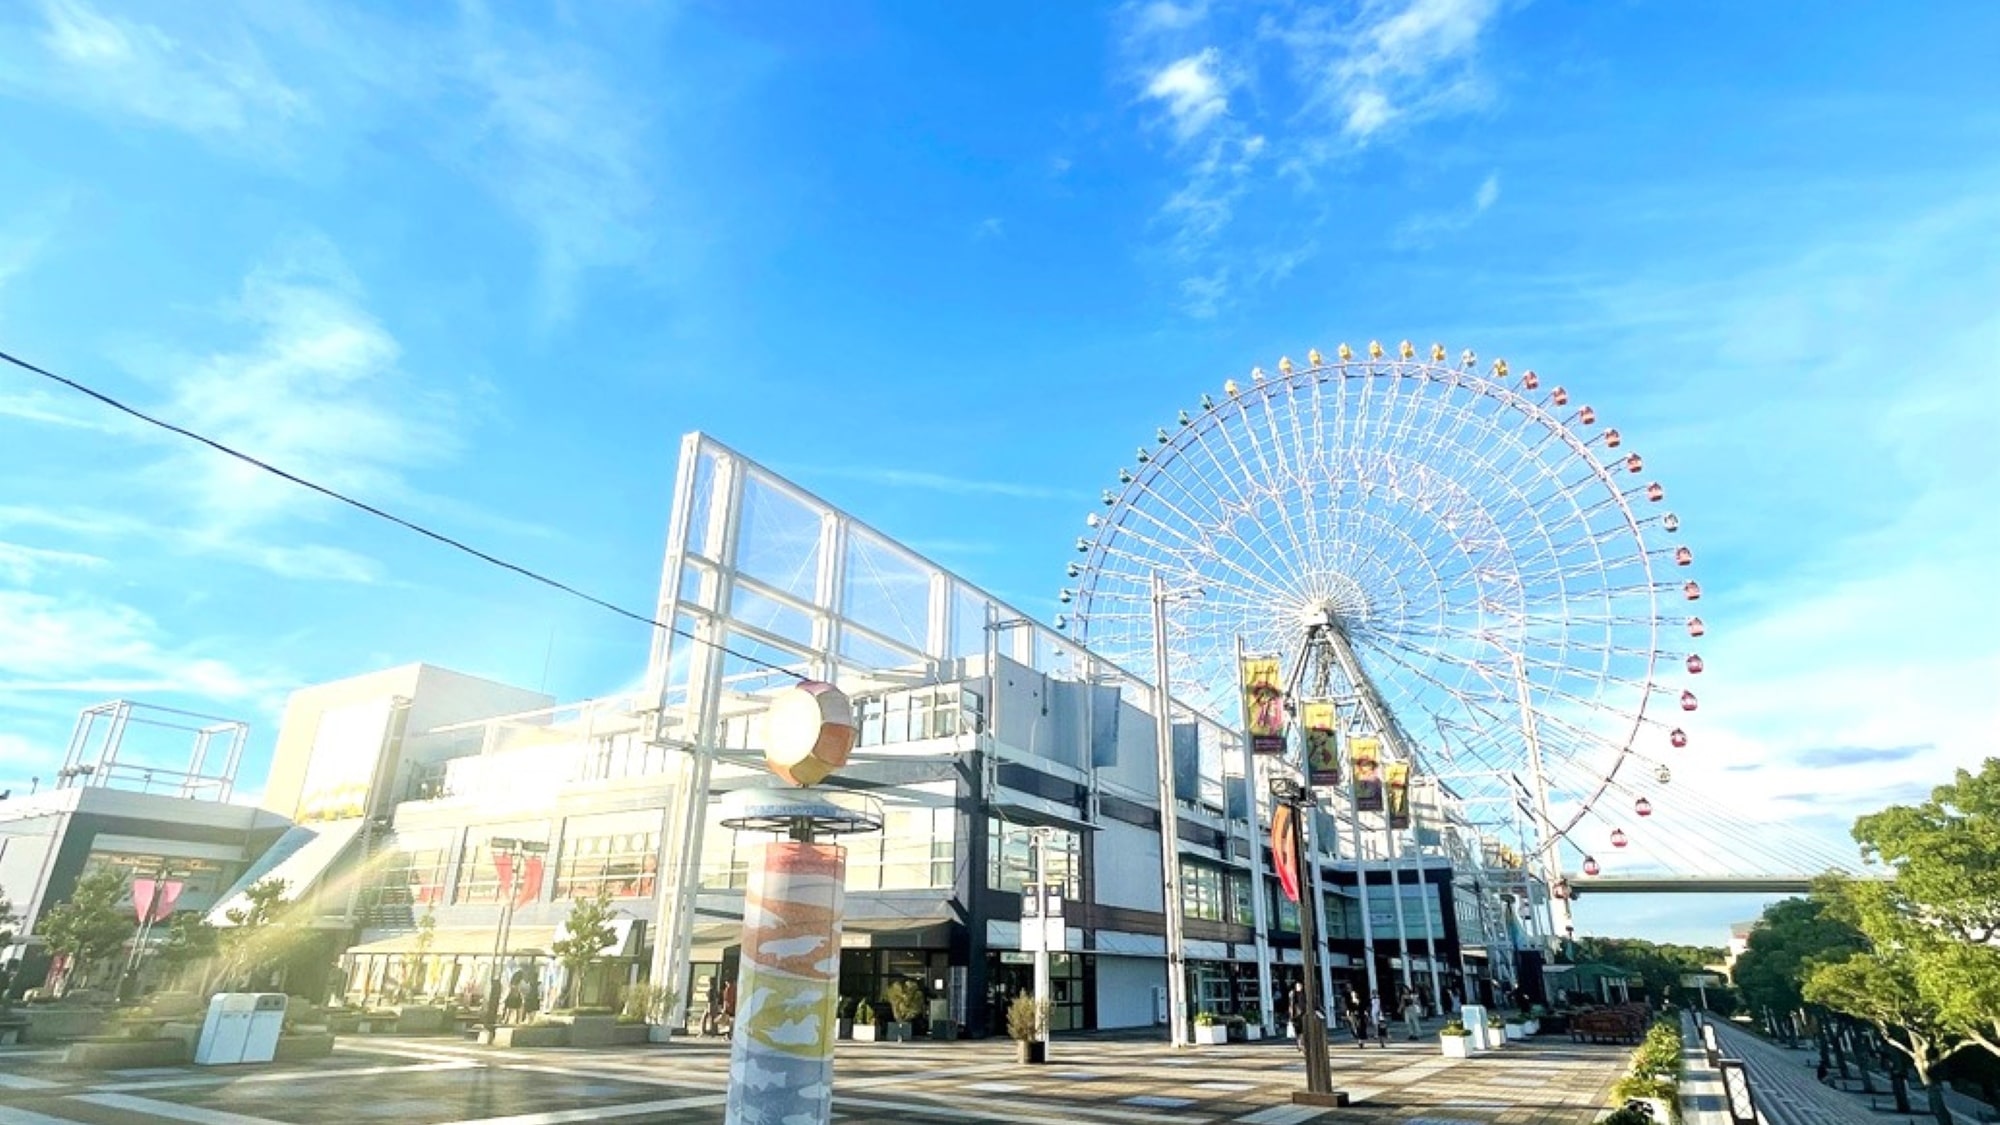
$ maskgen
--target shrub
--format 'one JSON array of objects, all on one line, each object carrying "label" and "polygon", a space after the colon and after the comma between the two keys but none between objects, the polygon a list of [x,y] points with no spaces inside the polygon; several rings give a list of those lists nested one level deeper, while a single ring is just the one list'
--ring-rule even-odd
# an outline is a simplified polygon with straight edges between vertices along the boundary
[{"label": "shrub", "polygon": [[1440,1035],[1450,1037],[1464,1037],[1469,1036],[1470,1032],[1460,1020],[1454,1019],[1445,1024],[1440,1030]]},{"label": "shrub", "polygon": [[1007,1011],[1007,1027],[1009,1035],[1016,1040],[1025,1042],[1038,1039],[1047,1021],[1049,1006],[1045,1004],[1038,1005],[1030,994],[1020,993],[1011,1002]]},{"label": "shrub", "polygon": [[1195,1016],[1193,1022],[1195,1026],[1207,1027],[1213,1025],[1216,1021],[1216,1017],[1212,1012],[1202,1011]]},{"label": "shrub", "polygon": [[1615,1110],[1602,1121],[1599,1125],[1659,1125],[1648,1107],[1633,1105],[1626,1105]]},{"label": "shrub", "polygon": [[904,979],[891,983],[884,992],[884,999],[889,1005],[896,1022],[912,1022],[925,1011],[926,1001],[922,986],[913,980]]}]

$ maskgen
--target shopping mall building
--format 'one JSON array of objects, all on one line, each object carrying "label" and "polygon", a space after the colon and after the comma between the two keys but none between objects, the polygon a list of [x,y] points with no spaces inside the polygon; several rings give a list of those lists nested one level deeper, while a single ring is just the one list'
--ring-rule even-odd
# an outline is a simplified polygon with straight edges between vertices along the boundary
[{"label": "shopping mall building", "polygon": [[[379,671],[295,693],[279,736],[265,804],[297,825],[237,882],[277,875],[346,946],[341,980],[357,999],[417,992],[480,996],[495,960],[558,994],[549,949],[574,899],[607,891],[619,911],[616,944],[580,985],[586,1004],[638,979],[674,981],[692,1023],[716,971],[733,971],[751,850],[769,836],[725,827],[720,809],[733,791],[778,784],[762,764],[764,711],[799,675],[837,683],[854,701],[860,747],[829,787],[880,802],[883,830],[849,837],[840,994],[875,1000],[892,980],[915,979],[972,1035],[1000,1031],[1005,999],[1032,986],[1020,935],[1021,885],[1035,881],[1036,852],[1065,897],[1063,951],[1053,958],[1053,1027],[1116,1029],[1165,1023],[1167,974],[1160,805],[1164,764],[1175,806],[1190,1007],[1225,1014],[1263,1006],[1262,961],[1275,996],[1301,976],[1298,907],[1279,892],[1269,859],[1265,782],[1229,726],[1174,708],[1168,753],[1160,753],[1151,686],[702,434],[683,441],[657,613],[645,684],[635,693],[574,704],[422,665]],[[1394,834],[1368,813],[1357,826],[1322,815],[1314,833],[1329,987],[1366,983],[1363,930],[1368,928],[1382,988],[1481,990],[1516,979],[1522,876],[1489,841],[1445,823],[1446,792],[1415,789],[1413,830]]]}]

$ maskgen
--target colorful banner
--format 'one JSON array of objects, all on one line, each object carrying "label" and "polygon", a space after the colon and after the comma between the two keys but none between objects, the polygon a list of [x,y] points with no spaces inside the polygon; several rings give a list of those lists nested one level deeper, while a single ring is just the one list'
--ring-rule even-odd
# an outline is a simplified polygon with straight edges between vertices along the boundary
[{"label": "colorful banner", "polygon": [[1271,836],[1273,863],[1286,899],[1296,903],[1300,897],[1300,882],[1298,868],[1297,842],[1293,824],[1296,813],[1290,804],[1278,804],[1273,812]]},{"label": "colorful banner", "polygon": [[1335,705],[1330,702],[1306,702],[1301,707],[1301,722],[1304,732],[1308,785],[1315,787],[1334,787],[1340,785],[1341,775],[1337,735],[1338,717]]},{"label": "colorful banner", "polygon": [[163,921],[172,914],[176,903],[184,887],[184,883],[178,880],[159,881],[152,878],[135,878],[132,883],[132,893],[135,911],[141,925]]},{"label": "colorful banner", "polygon": [[1245,726],[1253,754],[1282,754],[1285,749],[1285,719],[1283,690],[1280,684],[1280,663],[1278,658],[1265,656],[1246,656],[1241,659],[1239,668]]},{"label": "colorful banner", "polygon": [[526,905],[539,897],[543,886],[545,867],[544,857],[537,855],[531,855],[526,858],[520,885],[514,897],[516,906]]},{"label": "colorful banner", "polygon": [[1384,808],[1382,779],[1380,768],[1380,740],[1373,737],[1358,736],[1349,738],[1349,750],[1357,811],[1380,812]]},{"label": "colorful banner", "polygon": [[737,1016],[733,1033],[725,1125],[765,1125],[830,1121],[833,1086],[834,1036],[844,890],[845,850],[837,845],[785,841],[765,844],[754,853],[745,904]]},{"label": "colorful banner", "polygon": [[1409,763],[1394,760],[1386,765],[1387,808],[1390,830],[1404,830],[1410,826],[1409,779]]}]

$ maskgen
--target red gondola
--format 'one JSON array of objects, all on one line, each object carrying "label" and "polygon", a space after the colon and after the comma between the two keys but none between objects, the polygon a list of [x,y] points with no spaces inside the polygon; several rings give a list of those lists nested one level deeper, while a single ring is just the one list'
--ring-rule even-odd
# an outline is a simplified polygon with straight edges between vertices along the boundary
[{"label": "red gondola", "polygon": [[1625,463],[1627,470],[1632,473],[1638,473],[1642,471],[1644,466],[1643,460],[1639,454],[1634,453],[1627,456]]},{"label": "red gondola", "polygon": [[[1664,489],[1659,483],[1655,482],[1647,484],[1646,493],[1647,499],[1651,502],[1658,502],[1664,499]],[[1674,528],[1668,528],[1669,531],[1674,530]]]},{"label": "red gondola", "polygon": [[1615,429],[1608,429],[1603,436],[1607,447],[1617,449],[1622,443],[1622,436],[1619,430]]},{"label": "red gondola", "polygon": [[1702,637],[1705,633],[1705,624],[1699,616],[1688,619],[1687,626],[1687,630],[1690,636],[1695,637]]},{"label": "red gondola", "polygon": [[1678,566],[1686,566],[1691,565],[1693,558],[1692,549],[1684,545],[1677,548],[1675,552],[1675,561]]},{"label": "red gondola", "polygon": [[1586,856],[1582,866],[1582,870],[1585,875],[1594,877],[1598,875],[1601,869],[1599,863],[1592,857]]},{"label": "red gondola", "polygon": [[1585,405],[1579,411],[1578,419],[1581,424],[1588,425],[1594,424],[1596,420],[1596,413],[1592,407]]},{"label": "red gondola", "polygon": [[1689,739],[1685,731],[1679,728],[1676,728],[1671,731],[1669,736],[1671,745],[1676,748],[1685,748],[1688,744]]},{"label": "red gondola", "polygon": [[1614,829],[1610,837],[1612,845],[1616,848],[1622,848],[1626,847],[1628,842],[1627,837],[1622,829]]},{"label": "red gondola", "polygon": [[1554,405],[1561,406],[1566,405],[1568,401],[1568,396],[1566,391],[1562,386],[1558,386],[1552,389],[1551,398]]},{"label": "red gondola", "polygon": [[1680,704],[1683,711],[1692,712],[1698,709],[1698,700],[1692,692],[1684,690],[1680,698]]},{"label": "red gondola", "polygon": [[1523,378],[1523,384],[1526,389],[1531,390],[1538,388],[1539,384],[1539,380],[1536,372],[1531,369],[1525,372]]},{"label": "red gondola", "polygon": [[1704,668],[1704,663],[1698,654],[1690,654],[1686,660],[1686,665],[1687,671],[1691,674],[1699,674],[1703,672]]},{"label": "red gondola", "polygon": [[1637,799],[1635,803],[1635,812],[1638,816],[1645,817],[1649,817],[1652,813],[1652,807],[1650,801],[1646,798],[1642,796]]},{"label": "red gondola", "polygon": [[1698,582],[1689,579],[1683,586],[1683,593],[1687,600],[1692,601],[1696,601],[1700,599],[1701,595],[1701,589]]}]

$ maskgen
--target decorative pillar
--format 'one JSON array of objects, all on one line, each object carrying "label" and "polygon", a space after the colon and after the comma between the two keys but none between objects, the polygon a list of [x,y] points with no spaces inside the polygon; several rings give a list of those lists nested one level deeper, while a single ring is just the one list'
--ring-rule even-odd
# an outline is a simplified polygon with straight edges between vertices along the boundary
[{"label": "decorative pillar", "polygon": [[825,1122],[830,1120],[842,909],[844,902],[845,849],[838,845],[787,840],[758,847],[746,899],[726,1116],[726,1125],[790,1125],[797,1122]]}]

